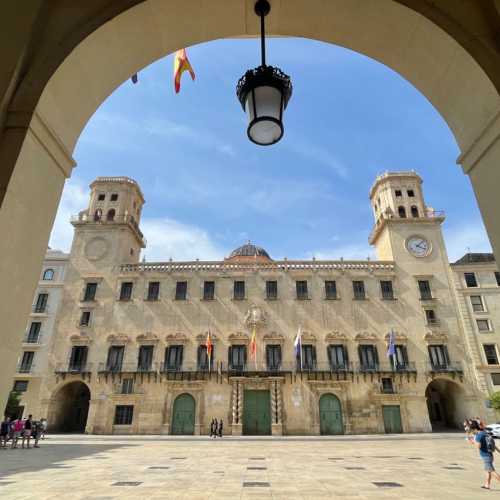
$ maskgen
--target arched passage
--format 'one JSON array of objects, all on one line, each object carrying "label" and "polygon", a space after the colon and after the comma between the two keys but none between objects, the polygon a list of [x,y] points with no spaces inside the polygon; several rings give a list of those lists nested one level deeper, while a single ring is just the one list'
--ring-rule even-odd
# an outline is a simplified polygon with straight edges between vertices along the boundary
[{"label": "arched passage", "polygon": [[464,389],[457,383],[450,380],[440,379],[435,379],[427,387],[425,393],[429,415],[429,419],[431,423],[433,431],[440,431],[448,429],[461,429],[463,420],[468,417],[467,412]]},{"label": "arched passage", "polygon": [[341,404],[339,399],[334,395],[329,393],[322,395],[319,401],[320,432],[321,435],[330,435],[343,434],[344,430],[342,412]]},{"label": "arched passage", "polygon": [[85,432],[89,408],[89,404],[91,395],[88,387],[84,382],[75,381],[65,385],[56,392],[51,401],[51,405],[49,409],[49,415],[48,424],[53,431],[60,432],[81,433]]},{"label": "arched passage", "polygon": [[175,400],[173,405],[171,434],[176,435],[193,435],[195,426],[195,399],[189,394],[185,393],[178,396]]},{"label": "arched passage", "polygon": [[[25,317],[64,183],[75,163],[72,156],[78,138],[84,126],[98,107],[116,87],[142,68],[179,48],[219,38],[254,36],[259,33],[259,22],[253,11],[253,0],[183,0],[145,0],[120,13],[120,8],[95,4],[99,14],[85,15],[70,30],[54,40],[58,53],[44,53],[39,57],[24,57],[33,61],[32,71],[12,71],[23,76],[23,80],[7,87],[15,90],[4,113],[7,118],[0,145],[2,176],[0,180],[0,232],[12,236],[0,242],[0,255],[5,266],[16,279],[20,293],[12,297],[9,279],[0,284],[0,295],[12,298],[4,303],[10,313],[3,326],[5,342],[0,362],[9,374],[0,378],[0,396],[7,397],[9,375],[14,371],[16,355]],[[271,35],[305,37],[343,46],[371,57],[392,68],[416,86],[434,105],[449,125],[462,152],[460,161],[471,178],[493,246],[500,250],[500,221],[497,217],[498,165],[500,158],[500,141],[496,141],[500,127],[500,98],[497,89],[488,76],[499,66],[491,55],[475,46],[482,37],[459,33],[448,34],[461,23],[437,21],[449,18],[437,10],[432,17],[420,3],[403,0],[406,5],[421,5],[413,9],[393,0],[372,2],[336,0],[310,0],[290,2],[274,2],[267,20],[267,30]],[[123,3],[124,10],[139,1],[131,0]],[[59,14],[61,19],[70,19],[71,13]],[[31,52],[22,44],[23,54]]]}]

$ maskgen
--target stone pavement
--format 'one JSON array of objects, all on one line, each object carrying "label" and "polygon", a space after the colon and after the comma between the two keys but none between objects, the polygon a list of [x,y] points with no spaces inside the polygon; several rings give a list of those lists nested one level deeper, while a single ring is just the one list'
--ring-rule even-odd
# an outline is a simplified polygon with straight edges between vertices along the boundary
[{"label": "stone pavement", "polygon": [[104,436],[52,435],[40,443],[41,449],[0,450],[0,499],[110,500],[115,498],[126,499],[324,499],[328,498],[345,500],[392,499],[473,500],[491,496],[500,499],[500,483],[492,484],[497,491],[488,492],[480,489],[483,473],[477,450],[465,442],[463,434],[449,434],[382,436],[304,437],[271,438],[229,437],[212,441],[205,437],[143,436]]}]

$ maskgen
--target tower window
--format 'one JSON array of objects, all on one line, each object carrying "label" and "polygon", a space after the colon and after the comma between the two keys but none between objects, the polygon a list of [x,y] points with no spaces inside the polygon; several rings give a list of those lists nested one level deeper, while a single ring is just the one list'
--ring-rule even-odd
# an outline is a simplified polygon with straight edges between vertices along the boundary
[{"label": "tower window", "polygon": [[187,294],[187,281],[178,281],[176,284],[175,300],[186,300]]},{"label": "tower window", "polygon": [[395,196],[397,197],[401,197],[402,195],[402,191],[397,189],[395,191]]},{"label": "tower window", "polygon": [[203,299],[206,300],[214,300],[215,290],[215,282],[213,281],[205,281],[204,284],[203,295]]},{"label": "tower window", "polygon": [[81,315],[80,322],[80,326],[84,327],[88,327],[90,324],[91,312],[89,311],[83,311]]},{"label": "tower window", "polygon": [[412,217],[417,218],[419,217],[419,212],[417,207],[416,206],[412,206],[411,209],[411,213]]},{"label": "tower window", "polygon": [[398,209],[398,213],[400,218],[406,218],[406,211],[404,207],[403,206],[399,206]]},{"label": "tower window", "polygon": [[407,193],[408,197],[412,197],[416,196],[414,194],[414,190],[410,189],[406,191],[408,192]]},{"label": "tower window", "polygon": [[485,353],[486,360],[488,365],[498,365],[498,358],[497,354],[496,345],[494,344],[483,344],[483,348]]},{"label": "tower window", "polygon": [[380,281],[381,292],[383,301],[384,300],[394,300],[394,293],[393,288],[392,281]]},{"label": "tower window", "polygon": [[277,281],[266,281],[266,298],[269,300],[274,300],[278,298],[278,285]]},{"label": "tower window", "polygon": [[118,199],[118,194],[114,193],[115,194],[111,194],[111,197],[110,199],[113,203],[113,201],[117,201]]},{"label": "tower window", "polygon": [[483,305],[482,297],[480,296],[471,295],[470,298],[471,305],[474,312],[484,312],[484,303]]},{"label": "tower window", "polygon": [[467,288],[468,287],[476,287],[478,286],[476,278],[475,273],[471,272],[467,273],[464,273],[464,276]]},{"label": "tower window", "polygon": [[98,195],[98,201],[104,201],[105,199],[105,194],[102,193]]},{"label": "tower window", "polygon": [[233,294],[234,300],[241,300],[245,299],[245,282],[243,281],[234,281],[233,290],[234,296]]},{"label": "tower window", "polygon": [[352,283],[353,287],[353,292],[355,301],[356,300],[363,300],[366,298],[364,282],[362,281],[353,281]]},{"label": "tower window", "polygon": [[87,283],[85,288],[83,301],[94,301],[95,299],[97,288],[97,283]]},{"label": "tower window", "polygon": [[161,282],[156,281],[154,282],[149,282],[148,287],[147,301],[156,301],[159,299],[160,283]]},{"label": "tower window", "polygon": [[54,270],[52,269],[46,269],[43,274],[43,278],[42,279],[47,281],[52,280],[53,280],[54,276]]},{"label": "tower window", "polygon": [[116,212],[115,209],[110,209],[107,213],[107,220],[109,221],[113,221],[115,217]]},{"label": "tower window", "polygon": [[325,298],[330,300],[334,300],[337,299],[337,293],[336,282],[334,281],[325,281]]},{"label": "tower window", "polygon": [[418,285],[420,293],[420,299],[423,300],[432,300],[432,294],[430,284],[428,280],[418,280]]},{"label": "tower window", "polygon": [[489,320],[485,319],[478,319],[476,321],[478,329],[480,332],[484,332],[491,331]]},{"label": "tower window", "polygon": [[308,299],[308,292],[307,281],[296,281],[296,289],[297,299],[301,300],[305,300]]},{"label": "tower window", "polygon": [[425,310],[426,320],[428,325],[436,325],[439,323],[436,316],[435,311],[432,309],[427,309]]},{"label": "tower window", "polygon": [[131,300],[132,296],[133,283],[131,282],[124,282],[121,284],[120,295],[120,300],[125,301]]},{"label": "tower window", "polygon": [[96,210],[94,214],[94,221],[100,221],[102,217],[102,211],[100,208]]}]

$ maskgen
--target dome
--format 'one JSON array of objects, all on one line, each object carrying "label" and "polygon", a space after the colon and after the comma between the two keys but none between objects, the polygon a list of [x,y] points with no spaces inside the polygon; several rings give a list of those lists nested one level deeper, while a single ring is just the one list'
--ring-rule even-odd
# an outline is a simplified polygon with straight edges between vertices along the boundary
[{"label": "dome", "polygon": [[272,260],[267,252],[267,251],[262,248],[252,244],[249,242],[232,251],[227,260],[246,260],[250,259],[265,260]]}]

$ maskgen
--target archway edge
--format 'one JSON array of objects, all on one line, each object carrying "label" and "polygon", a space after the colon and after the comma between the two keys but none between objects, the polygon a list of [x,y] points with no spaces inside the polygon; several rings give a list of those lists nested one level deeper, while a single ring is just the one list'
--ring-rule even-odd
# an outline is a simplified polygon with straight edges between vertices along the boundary
[{"label": "archway edge", "polygon": [[[268,21],[268,32],[278,36],[294,36],[308,38],[343,46],[379,61],[400,74],[428,98],[448,124],[462,152],[467,152],[500,107],[500,97],[493,84],[472,57],[454,39],[426,17],[392,0],[365,1],[321,0],[275,2]],[[41,96],[37,111],[67,151],[72,152],[85,125],[100,104],[130,75],[180,47],[193,45],[221,38],[253,36],[258,35],[258,20],[252,12],[253,2],[249,0],[182,1],[145,0],[104,24],[84,39],[67,57],[50,79]],[[148,36],[144,37],[144,26],[148,26]]]}]

